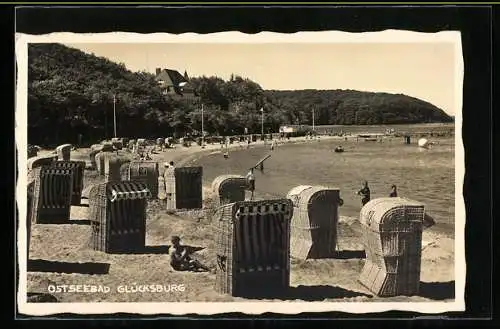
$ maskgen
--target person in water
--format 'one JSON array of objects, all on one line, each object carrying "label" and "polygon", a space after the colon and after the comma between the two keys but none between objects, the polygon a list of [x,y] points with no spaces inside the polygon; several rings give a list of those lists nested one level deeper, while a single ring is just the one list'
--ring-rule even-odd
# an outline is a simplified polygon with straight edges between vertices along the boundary
[{"label": "person in water", "polygon": [[391,188],[392,190],[389,196],[392,197],[396,197],[398,196],[397,192],[397,188],[396,185],[392,185]]},{"label": "person in water", "polygon": [[249,191],[251,192],[251,200],[253,200],[255,188],[255,177],[253,171],[254,173],[254,168],[251,168],[247,174],[246,178]]},{"label": "person in water", "polygon": [[363,188],[356,193],[359,195],[361,195],[362,199],[361,200],[363,206],[368,202],[370,201],[370,190],[368,186],[368,182],[366,181],[364,181],[363,186]]},{"label": "person in water", "polygon": [[198,261],[191,258],[189,254],[188,249],[186,246],[180,244],[180,236],[172,236],[171,241],[172,245],[170,249],[170,264],[174,270],[179,271],[196,271],[200,270],[209,271],[210,269],[203,265]]}]

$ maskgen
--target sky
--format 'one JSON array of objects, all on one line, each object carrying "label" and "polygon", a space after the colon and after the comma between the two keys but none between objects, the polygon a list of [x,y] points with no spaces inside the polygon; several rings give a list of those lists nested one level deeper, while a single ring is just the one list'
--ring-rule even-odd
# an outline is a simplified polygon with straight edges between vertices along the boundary
[{"label": "sky", "polygon": [[233,74],[248,78],[258,83],[265,89],[287,90],[310,89],[348,89],[377,92],[400,93],[427,101],[442,109],[450,115],[455,115],[455,79],[458,78],[455,69],[455,44],[442,42],[436,43],[288,43],[247,43],[231,44],[209,43],[88,43],[64,44],[70,47],[107,58],[112,61],[124,63],[129,70],[155,72],[155,68],[167,68],[176,70],[183,74],[186,70],[189,76],[217,76],[226,80]]}]

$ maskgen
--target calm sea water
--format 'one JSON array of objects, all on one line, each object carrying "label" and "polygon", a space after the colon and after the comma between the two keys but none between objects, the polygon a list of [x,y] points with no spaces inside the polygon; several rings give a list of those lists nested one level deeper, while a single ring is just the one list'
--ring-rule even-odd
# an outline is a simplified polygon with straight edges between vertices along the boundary
[{"label": "calm sea water", "polygon": [[[270,153],[269,148],[255,148],[247,150],[231,151],[230,156],[227,160],[220,154],[215,154],[196,159],[195,163],[204,167],[204,181],[209,184],[216,176],[224,174],[246,174],[248,168],[254,165],[268,153],[273,154],[265,163],[265,172],[256,171],[256,197],[284,197],[291,188],[300,185],[325,185],[339,188],[344,204],[340,209],[340,215],[358,216],[361,208],[361,198],[355,194],[361,187],[362,181],[367,180],[371,189],[372,198],[389,196],[391,184],[397,184],[399,195],[425,203],[427,211],[437,222],[436,228],[453,233],[454,223],[455,178],[454,137],[446,138],[431,138],[438,143],[428,150],[419,149],[414,139],[411,145],[405,145],[402,138],[387,139],[382,142],[354,141],[312,141],[302,144],[292,144],[280,146]],[[345,153],[336,153],[332,150],[338,145],[343,145]],[[422,124],[413,129],[422,130]]]}]

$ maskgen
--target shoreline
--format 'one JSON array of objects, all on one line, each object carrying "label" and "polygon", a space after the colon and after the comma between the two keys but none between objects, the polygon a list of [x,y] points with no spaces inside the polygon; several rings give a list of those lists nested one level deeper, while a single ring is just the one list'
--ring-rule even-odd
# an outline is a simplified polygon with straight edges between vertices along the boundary
[{"label": "shoreline", "polygon": [[[150,202],[147,208],[146,244],[147,252],[134,254],[107,254],[93,250],[87,246],[90,235],[90,227],[84,221],[88,219],[88,207],[72,207],[71,216],[72,224],[42,225],[32,225],[27,287],[29,293],[47,293],[48,286],[56,284],[100,284],[109,286],[135,283],[159,283],[167,281],[185,284],[188,289],[182,294],[98,294],[54,293],[54,297],[60,302],[223,302],[249,301],[247,299],[218,294],[213,288],[216,277],[212,272],[196,273],[180,273],[171,269],[166,258],[170,236],[179,234],[186,245],[202,248],[194,256],[212,269],[218,264],[215,257],[216,243],[216,232],[212,228],[210,218],[198,218],[196,212],[168,213],[160,199]],[[404,296],[384,298],[375,296],[357,281],[364,264],[364,248],[360,232],[361,226],[356,217],[339,215],[338,224],[337,250],[344,256],[340,258],[318,259],[290,259],[290,286],[294,289],[304,289],[308,292],[294,298],[289,301],[321,301],[344,302],[348,301],[371,302],[384,302],[399,301],[416,302],[453,301],[455,256],[454,240],[429,228],[422,232],[421,272],[420,277],[423,292],[417,296],[408,297]],[[173,161],[181,165],[210,153],[220,150],[220,144],[212,144],[203,149],[199,146],[181,147],[151,154],[154,161],[162,162]],[[54,265],[84,263],[108,264],[110,268],[99,273],[80,269],[62,273]],[[72,160],[88,160],[87,149],[79,149],[71,152]],[[284,145],[312,142],[299,138]],[[267,147],[263,142],[251,143],[251,148]],[[211,188],[204,180],[204,199]],[[314,295],[317,287],[331,292]],[[92,175],[86,170],[87,184],[92,183]],[[242,147],[236,143],[229,147],[233,150]],[[264,301],[280,301],[280,298]]]},{"label": "shoreline", "polygon": [[[176,143],[174,148],[154,152],[149,154],[153,160],[159,163],[160,184],[163,184],[163,176],[164,168],[163,163],[173,161],[176,166],[183,166],[191,162],[197,162],[202,158],[214,153],[222,153],[225,149],[221,149],[221,144],[206,144],[204,148],[194,142],[189,148]],[[304,137],[292,137],[288,140],[277,141],[276,147],[281,147],[301,144],[320,143],[324,141],[345,141],[346,139],[351,141],[356,139],[356,136],[322,136],[319,140],[315,139],[311,140]],[[448,238],[455,239],[455,226],[451,230],[446,227],[442,227],[437,223],[424,231],[434,236],[440,236]],[[81,148],[71,152],[71,156],[72,160],[84,160],[89,165],[88,152],[90,148]],[[213,197],[211,183],[203,180],[202,184],[203,194],[203,203],[205,208],[206,201],[210,202]],[[243,151],[247,150],[247,144],[243,142],[234,142],[228,145],[228,150],[239,151]],[[259,140],[251,143],[249,149],[261,149],[264,147],[270,147],[270,141],[263,141]],[[341,218],[345,221],[350,222],[358,217],[349,215],[343,215],[339,214],[339,222]],[[38,154],[50,153],[55,150],[43,149]],[[397,139],[397,137],[387,136],[383,139]],[[206,209],[201,209],[193,212],[198,213]],[[189,215],[193,211],[186,211]],[[186,212],[181,210],[179,214]]]},{"label": "shoreline", "polygon": [[[161,162],[170,161],[174,161],[175,165],[184,165],[191,162],[196,161],[214,152],[223,152],[218,144],[211,144],[202,149],[199,145],[188,147],[179,146],[173,150],[177,151],[169,158],[165,160],[165,155],[169,154],[170,150],[162,152],[158,154],[152,154],[152,159]],[[455,239],[455,228],[451,229],[443,227],[436,222],[434,225],[424,230],[425,239],[431,243],[441,238]],[[296,137],[277,144],[278,147],[301,144],[313,143],[317,143],[317,140],[306,139],[303,137]],[[357,226],[357,216],[341,215],[339,212],[339,223],[343,223],[357,231],[360,229]],[[213,194],[210,182],[203,181],[203,195],[205,201],[213,198]],[[229,145],[229,150],[239,151],[245,151],[247,146],[236,142]],[[265,143],[261,141],[251,143],[250,149],[255,148],[270,147],[270,142]],[[332,136],[325,136],[318,142],[335,140],[344,141],[346,137]],[[354,139],[357,137],[349,137],[349,139]],[[164,170],[160,169],[161,173]]]},{"label": "shoreline", "polygon": [[[203,157],[214,153],[215,152],[222,152],[224,151],[219,144],[206,144],[203,149],[198,144],[190,147],[184,147],[177,144],[175,148],[166,150],[156,154],[151,154],[152,159],[159,162],[161,168],[163,168],[161,164],[172,160],[176,166],[181,166],[193,161],[196,161]],[[293,137],[289,140],[281,141],[277,142],[276,147],[280,147],[290,145],[317,142],[317,140],[307,140],[303,137]],[[228,149],[233,150],[242,151],[247,149],[246,145],[242,142],[234,142],[233,144],[229,144]],[[268,141],[264,142],[259,140],[250,144],[250,149],[257,148],[270,147],[270,142]],[[331,136],[324,136],[318,141],[331,140],[345,140],[345,137]],[[208,192],[211,188],[210,184],[203,182],[203,186],[204,192]],[[160,172],[164,171],[160,168]]]}]

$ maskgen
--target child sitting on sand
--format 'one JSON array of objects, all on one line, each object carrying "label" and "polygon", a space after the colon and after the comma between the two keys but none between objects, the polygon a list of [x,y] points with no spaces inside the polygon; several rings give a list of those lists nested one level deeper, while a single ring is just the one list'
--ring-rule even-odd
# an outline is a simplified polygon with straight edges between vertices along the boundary
[{"label": "child sitting on sand", "polygon": [[198,270],[206,271],[210,271],[210,269],[202,264],[198,261],[191,258],[188,251],[187,247],[180,244],[180,237],[176,236],[172,236],[171,241],[172,245],[170,249],[170,264],[174,270],[179,271],[200,271]]}]

